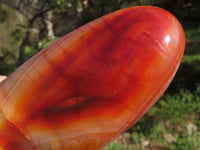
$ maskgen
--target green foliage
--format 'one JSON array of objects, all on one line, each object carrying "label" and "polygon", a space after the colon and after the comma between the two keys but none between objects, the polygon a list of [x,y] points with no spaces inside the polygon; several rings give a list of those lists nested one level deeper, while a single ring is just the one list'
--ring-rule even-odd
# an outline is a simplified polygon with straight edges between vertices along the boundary
[{"label": "green foliage", "polygon": [[175,141],[175,145],[177,149],[186,150],[198,149],[200,145],[199,146],[200,140],[200,134],[199,136],[198,132],[194,132],[191,134],[189,134],[186,132],[184,133],[180,136],[178,138],[176,143]]},{"label": "green foliage", "polygon": [[104,148],[102,149],[105,150],[124,150],[128,149],[128,147],[124,145],[117,143],[113,142],[111,143],[107,146]]},{"label": "green foliage", "polygon": [[[141,132],[139,132],[133,131],[129,137],[130,140],[134,143],[140,143],[141,145],[142,141],[143,143],[145,139],[145,135]],[[139,126],[138,125],[138,127],[139,127]]]},{"label": "green foliage", "polygon": [[187,90],[180,90],[180,92],[176,94],[172,95],[170,95],[168,94],[163,96],[158,103],[157,106],[160,107],[160,117],[164,119],[170,119],[171,117],[171,116],[179,118],[183,118],[185,114],[190,113],[197,109],[198,107],[198,105],[194,105],[194,103],[196,103],[194,95],[189,91]]},{"label": "green foliage", "polygon": [[21,37],[22,37],[24,33],[25,25],[17,23],[16,26],[16,28],[11,31],[10,36],[14,38],[16,40],[14,41],[19,41]]}]

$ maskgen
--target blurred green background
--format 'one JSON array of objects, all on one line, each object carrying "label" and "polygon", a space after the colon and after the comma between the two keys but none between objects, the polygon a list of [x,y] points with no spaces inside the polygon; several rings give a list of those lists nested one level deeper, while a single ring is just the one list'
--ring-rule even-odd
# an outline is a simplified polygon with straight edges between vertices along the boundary
[{"label": "blurred green background", "polygon": [[103,149],[106,150],[179,150],[200,150],[200,1],[198,0],[0,0],[0,74],[4,75],[8,75],[13,72],[16,68],[39,51],[57,39],[82,25],[96,18],[114,11],[131,6],[146,5],[152,5],[161,7],[169,11],[176,16],[181,23],[184,29],[186,37],[186,47],[182,62],[178,71],[173,81],[165,93],[155,105],[150,109],[146,115],[125,133],[113,142]]}]

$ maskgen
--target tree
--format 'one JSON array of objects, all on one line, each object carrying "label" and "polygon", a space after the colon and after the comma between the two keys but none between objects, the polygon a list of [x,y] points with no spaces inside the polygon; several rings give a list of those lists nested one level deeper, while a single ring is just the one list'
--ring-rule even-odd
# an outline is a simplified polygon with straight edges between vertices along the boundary
[{"label": "tree", "polygon": [[23,63],[25,58],[24,54],[26,45],[28,44],[31,31],[31,30],[33,27],[33,25],[37,18],[47,15],[46,23],[48,27],[49,32],[51,33],[47,34],[52,37],[50,38],[51,40],[54,36],[53,31],[52,27],[53,28],[52,24],[50,22],[51,17],[51,13],[48,13],[49,11],[54,9],[54,6],[53,6],[51,1],[49,0],[8,0],[0,0],[0,4],[4,4],[16,10],[22,14],[27,20],[27,24],[23,38],[20,46],[19,47],[19,56],[18,63],[19,65]]}]

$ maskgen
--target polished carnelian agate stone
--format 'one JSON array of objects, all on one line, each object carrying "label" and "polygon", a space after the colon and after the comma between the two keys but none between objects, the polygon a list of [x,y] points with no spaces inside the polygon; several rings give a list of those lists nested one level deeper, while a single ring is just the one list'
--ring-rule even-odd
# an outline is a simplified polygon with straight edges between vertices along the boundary
[{"label": "polished carnelian agate stone", "polygon": [[[45,150],[93,150],[102,148],[121,134],[134,124],[156,102],[166,89],[176,72],[180,63],[184,51],[185,41],[184,32],[180,24],[175,17],[168,12],[160,8],[149,6],[141,6],[124,9],[101,17],[85,25],[61,38],[40,52],[20,67],[4,81],[0,84],[0,106],[2,111],[0,119],[4,122],[3,127],[0,127],[0,148],[8,149]],[[4,135],[12,130],[13,134]]]}]

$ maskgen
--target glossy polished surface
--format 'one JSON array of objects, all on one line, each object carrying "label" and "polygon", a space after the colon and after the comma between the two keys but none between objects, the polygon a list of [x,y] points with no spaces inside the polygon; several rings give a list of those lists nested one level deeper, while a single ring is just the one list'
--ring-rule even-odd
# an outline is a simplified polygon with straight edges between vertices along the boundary
[{"label": "glossy polished surface", "polygon": [[[34,149],[33,145],[39,150],[89,150],[100,149],[120,135],[135,123],[159,98],[163,93],[169,84],[178,68],[183,54],[185,43],[185,38],[183,30],[177,19],[168,12],[160,8],[147,6],[141,6],[124,9],[104,16],[85,25],[60,39],[39,53],[19,68],[5,80],[0,84],[0,106],[3,112],[2,119],[8,124],[12,124],[17,131],[17,134],[25,138],[24,142],[26,146],[30,150]],[[1,142],[2,146],[7,150],[5,146],[12,146],[12,142]],[[30,146],[26,145],[29,141]],[[18,145],[22,145],[19,141]]]}]

